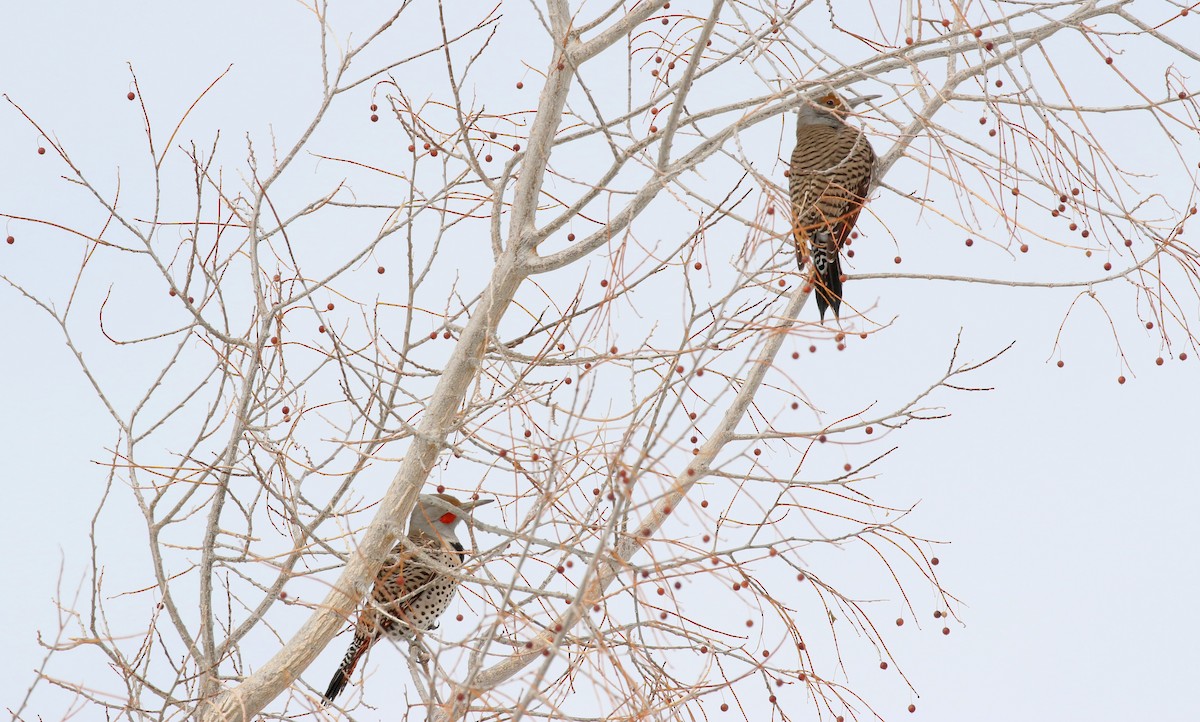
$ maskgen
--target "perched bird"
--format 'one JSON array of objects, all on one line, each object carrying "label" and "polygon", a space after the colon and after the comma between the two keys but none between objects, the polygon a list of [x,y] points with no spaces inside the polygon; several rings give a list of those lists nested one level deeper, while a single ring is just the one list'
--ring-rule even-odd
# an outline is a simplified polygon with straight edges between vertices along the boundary
[{"label": "perched bird", "polygon": [[853,107],[878,95],[865,96],[844,100],[834,92],[806,98],[798,113],[795,145],[790,162],[789,187],[793,213],[793,232],[799,265],[803,266],[804,248],[808,247],[815,270],[815,290],[822,321],[828,307],[832,307],[835,315],[839,315],[842,296],[840,249],[850,234],[867,197],[875,170],[876,156],[864,133],[858,128],[847,124],[844,120]]},{"label": "perched bird", "polygon": [[392,549],[376,578],[370,599],[358,615],[351,644],[324,695],[327,705],[345,688],[357,664],[373,644],[384,636],[396,641],[405,640],[418,645],[421,633],[436,627],[438,618],[448,606],[458,586],[458,578],[445,572],[461,566],[467,552],[455,535],[456,526],[477,507],[494,501],[490,499],[462,502],[448,494],[421,494],[410,518],[406,543],[402,541]]}]

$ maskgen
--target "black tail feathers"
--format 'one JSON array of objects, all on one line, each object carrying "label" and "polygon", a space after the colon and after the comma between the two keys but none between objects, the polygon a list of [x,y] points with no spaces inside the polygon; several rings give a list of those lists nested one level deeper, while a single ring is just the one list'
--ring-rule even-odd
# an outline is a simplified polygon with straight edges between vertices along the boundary
[{"label": "black tail feathers", "polygon": [[815,270],[814,277],[816,300],[822,322],[828,308],[832,307],[835,318],[839,317],[843,289],[841,275],[840,255],[828,229],[813,232],[810,242],[810,247],[813,265]]},{"label": "black tail feathers", "polygon": [[372,640],[365,637],[356,635],[323,696],[325,704],[331,703],[344,689],[348,683],[355,668],[362,657],[370,646]]},{"label": "black tail feathers", "polygon": [[331,704],[334,700],[344,689],[349,679],[349,675],[344,673],[340,668],[330,683],[324,694],[324,704]]},{"label": "black tail feathers", "polygon": [[842,288],[840,260],[836,255],[825,273],[821,275],[815,288],[817,305],[823,322],[827,308],[832,307],[835,318],[840,317],[840,307],[842,299]]}]

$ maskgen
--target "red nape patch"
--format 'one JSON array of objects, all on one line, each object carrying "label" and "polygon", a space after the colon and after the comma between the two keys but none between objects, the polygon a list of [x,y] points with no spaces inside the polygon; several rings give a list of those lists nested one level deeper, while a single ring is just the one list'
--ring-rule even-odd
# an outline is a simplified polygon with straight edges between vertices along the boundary
[{"label": "red nape patch", "polygon": [[455,514],[450,512],[443,514],[439,519],[440,522],[447,525],[453,523],[457,518]]}]

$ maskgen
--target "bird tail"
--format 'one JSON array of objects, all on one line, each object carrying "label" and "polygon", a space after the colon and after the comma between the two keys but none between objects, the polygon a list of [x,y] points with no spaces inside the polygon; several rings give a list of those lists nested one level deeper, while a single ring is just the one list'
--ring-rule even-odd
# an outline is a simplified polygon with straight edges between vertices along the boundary
[{"label": "bird tail", "polygon": [[842,297],[842,286],[840,260],[840,254],[829,230],[821,229],[813,232],[810,244],[810,248],[814,269],[814,281],[817,305],[822,321],[828,308],[832,307],[835,317],[839,316]]},{"label": "bird tail", "polygon": [[325,705],[331,703],[344,689],[348,683],[355,668],[362,657],[370,647],[373,640],[366,636],[356,634],[339,667],[324,694]]}]

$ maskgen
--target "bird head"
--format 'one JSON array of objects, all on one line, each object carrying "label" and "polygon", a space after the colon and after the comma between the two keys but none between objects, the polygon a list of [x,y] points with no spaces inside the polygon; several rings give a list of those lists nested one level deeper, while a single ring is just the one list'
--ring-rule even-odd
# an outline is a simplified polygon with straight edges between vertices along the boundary
[{"label": "bird head", "polygon": [[843,98],[835,92],[829,91],[807,96],[801,105],[798,114],[798,125],[841,125],[854,107],[864,102],[882,97],[879,95],[856,96],[849,98]]},{"label": "bird head", "polygon": [[448,494],[421,494],[410,518],[409,532],[422,531],[439,538],[455,538],[454,529],[465,518],[469,518],[475,508],[492,502],[494,499],[482,499],[462,501]]}]

